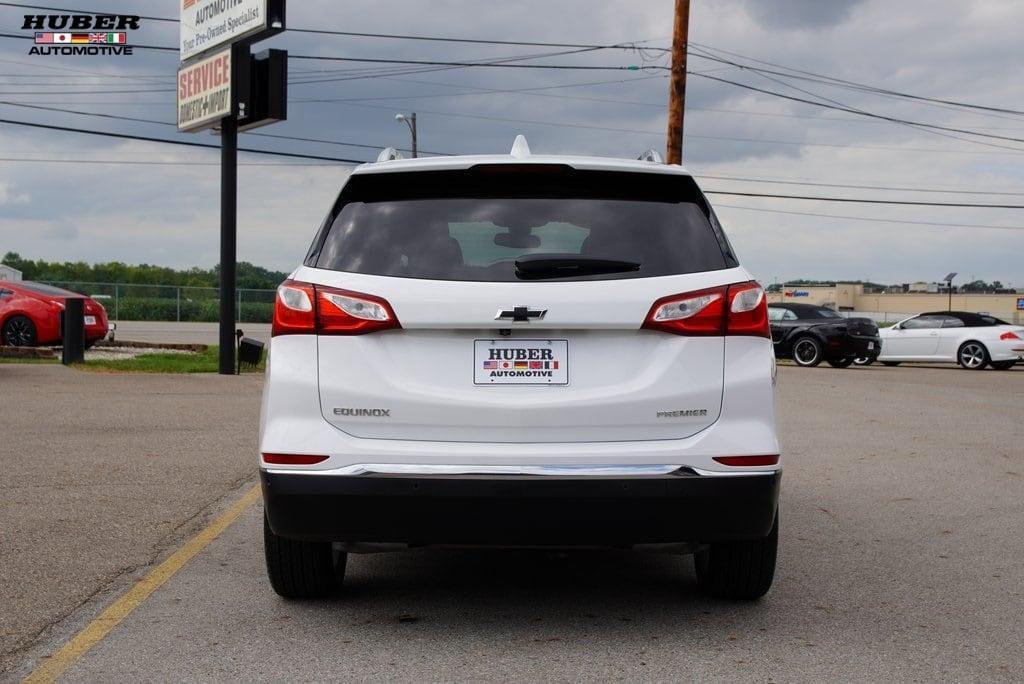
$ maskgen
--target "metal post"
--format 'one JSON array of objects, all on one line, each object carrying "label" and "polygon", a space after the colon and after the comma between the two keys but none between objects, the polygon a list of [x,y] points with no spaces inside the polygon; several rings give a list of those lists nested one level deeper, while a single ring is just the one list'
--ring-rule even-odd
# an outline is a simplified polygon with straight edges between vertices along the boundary
[{"label": "metal post", "polygon": [[84,354],[85,333],[84,324],[84,299],[76,297],[67,297],[64,302],[65,306],[63,314],[63,342],[62,363],[66,365],[84,362]]},{"label": "metal post", "polygon": [[415,158],[418,156],[417,125],[417,116],[414,111],[411,116],[412,152],[412,157]]},{"label": "metal post", "polygon": [[115,284],[115,290],[114,297],[115,301],[114,310],[114,318],[115,322],[119,322],[119,288],[118,284]]},{"label": "metal post", "polygon": [[242,316],[242,290],[238,288],[237,292],[237,296],[238,300],[237,303],[236,322],[240,323]]},{"label": "metal post", "polygon": [[181,321],[181,313],[180,308],[181,310],[180,286],[176,290],[177,310],[176,317],[176,321],[179,322]]},{"label": "metal post", "polygon": [[237,120],[232,116],[227,116],[222,121],[221,141],[222,145],[221,190],[221,231],[219,341],[219,374],[233,375],[235,371],[235,338],[234,334],[235,306],[237,220]]},{"label": "metal post", "polygon": [[674,16],[670,90],[668,120],[666,164],[682,164],[683,137],[688,39],[689,0],[675,0],[675,12]]}]

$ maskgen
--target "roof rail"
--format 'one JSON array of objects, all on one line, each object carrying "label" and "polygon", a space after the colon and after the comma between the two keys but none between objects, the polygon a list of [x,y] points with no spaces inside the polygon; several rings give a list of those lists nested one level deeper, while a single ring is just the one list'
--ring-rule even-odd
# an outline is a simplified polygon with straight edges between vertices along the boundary
[{"label": "roof rail", "polygon": [[663,163],[663,159],[659,153],[653,149],[648,149],[639,156],[638,160],[656,163],[660,164]]},{"label": "roof rail", "polygon": [[512,147],[510,153],[512,157],[520,159],[529,157],[532,154],[528,143],[524,135],[518,134],[515,139]]},{"label": "roof rail", "polygon": [[387,147],[380,152],[376,160],[378,162],[390,161],[403,159],[402,154],[395,148],[391,147]]}]

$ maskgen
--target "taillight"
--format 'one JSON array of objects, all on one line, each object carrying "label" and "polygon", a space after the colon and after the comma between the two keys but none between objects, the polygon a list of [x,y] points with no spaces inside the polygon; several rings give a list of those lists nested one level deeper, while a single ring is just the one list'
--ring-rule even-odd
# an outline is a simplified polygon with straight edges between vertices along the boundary
[{"label": "taillight", "polygon": [[263,453],[262,458],[265,463],[272,464],[297,465],[313,465],[327,460],[329,456],[323,455],[282,454],[270,453]]},{"label": "taillight", "polygon": [[735,335],[770,337],[766,301],[763,289],[756,283],[751,281],[661,298],[654,303],[642,327],[688,336],[712,336]]},{"label": "taillight", "polygon": [[386,300],[370,295],[338,289],[324,287],[319,285],[315,287],[317,295],[317,334],[326,335],[354,335],[400,327],[396,316]]},{"label": "taillight", "polygon": [[290,280],[287,280],[277,288],[272,326],[272,336],[287,334],[316,334],[316,319],[314,307],[314,302],[316,297],[313,285]]},{"label": "taillight", "polygon": [[376,296],[318,285],[289,280],[278,287],[271,336],[287,334],[353,335],[400,327],[397,317],[387,301]]},{"label": "taillight", "polygon": [[766,466],[777,465],[779,462],[779,455],[757,455],[753,456],[731,456],[713,457],[713,460],[727,466],[740,467]]},{"label": "taillight", "polygon": [[1015,332],[1009,331],[1000,335],[1000,340],[1006,340],[1004,341],[1013,340],[1019,340],[1021,339]]}]

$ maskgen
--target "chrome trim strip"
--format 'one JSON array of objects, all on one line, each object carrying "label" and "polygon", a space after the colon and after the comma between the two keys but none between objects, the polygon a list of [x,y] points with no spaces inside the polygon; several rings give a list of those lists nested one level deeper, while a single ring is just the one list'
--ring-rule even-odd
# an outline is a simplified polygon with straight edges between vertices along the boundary
[{"label": "chrome trim strip", "polygon": [[375,474],[416,475],[494,475],[632,477],[670,474],[682,471],[710,477],[749,475],[773,475],[777,470],[713,471],[678,465],[474,465],[396,464],[353,464],[336,468],[315,470],[306,468],[261,468],[266,472],[273,474],[294,474],[359,476]]}]

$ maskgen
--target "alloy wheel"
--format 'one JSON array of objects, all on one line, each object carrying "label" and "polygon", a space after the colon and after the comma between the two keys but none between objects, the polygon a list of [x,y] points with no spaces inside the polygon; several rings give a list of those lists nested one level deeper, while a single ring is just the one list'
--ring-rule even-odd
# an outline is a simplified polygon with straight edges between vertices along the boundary
[{"label": "alloy wheel", "polygon": [[18,317],[10,320],[4,327],[4,341],[7,345],[14,346],[31,346],[33,342],[34,332],[32,324],[29,320],[22,317]]},{"label": "alloy wheel", "polygon": [[817,345],[809,339],[804,339],[797,342],[794,348],[793,353],[794,358],[800,365],[811,365],[816,359],[819,352]]},{"label": "alloy wheel", "polygon": [[961,363],[965,368],[974,369],[982,367],[985,363],[986,351],[979,343],[968,343],[961,348],[960,353],[960,359]]}]

